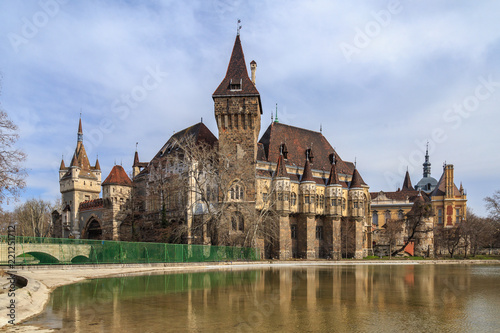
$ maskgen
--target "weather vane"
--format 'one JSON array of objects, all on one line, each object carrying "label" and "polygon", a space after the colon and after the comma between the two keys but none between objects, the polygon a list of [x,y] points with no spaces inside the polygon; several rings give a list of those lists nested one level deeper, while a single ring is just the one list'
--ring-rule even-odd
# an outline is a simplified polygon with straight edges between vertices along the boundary
[{"label": "weather vane", "polygon": [[241,21],[242,20],[238,19],[237,24],[237,33],[238,37],[240,35],[240,31],[242,27],[241,24],[240,26]]}]

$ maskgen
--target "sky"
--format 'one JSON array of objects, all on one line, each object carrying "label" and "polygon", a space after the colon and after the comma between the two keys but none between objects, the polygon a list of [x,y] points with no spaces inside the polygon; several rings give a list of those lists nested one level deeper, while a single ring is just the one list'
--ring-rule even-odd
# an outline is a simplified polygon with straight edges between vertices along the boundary
[{"label": "sky", "polygon": [[426,145],[428,141],[433,178],[440,179],[444,163],[453,164],[456,185],[463,184],[468,196],[468,206],[479,215],[486,216],[483,198],[500,189],[500,135],[498,131],[500,98],[500,1],[253,1],[231,0],[147,1],[73,1],[65,0],[11,1],[1,0],[0,5],[0,106],[19,127],[20,138],[17,144],[27,155],[27,187],[17,202],[12,200],[2,206],[12,209],[27,199],[38,198],[53,201],[60,197],[58,175],[61,158],[69,165],[76,145],[78,121],[81,112],[85,147],[92,165],[98,156],[104,179],[116,163],[130,172],[137,141],[140,161],[149,161],[173,133],[203,120],[216,136],[212,94],[224,77],[236,35],[237,19],[241,20],[241,40],[247,64],[254,59],[257,63],[256,84],[261,96],[263,109],[261,135],[269,125],[277,102],[279,122],[322,132],[343,159],[357,162],[357,167],[372,192],[398,190],[408,168],[414,186],[421,178]]}]

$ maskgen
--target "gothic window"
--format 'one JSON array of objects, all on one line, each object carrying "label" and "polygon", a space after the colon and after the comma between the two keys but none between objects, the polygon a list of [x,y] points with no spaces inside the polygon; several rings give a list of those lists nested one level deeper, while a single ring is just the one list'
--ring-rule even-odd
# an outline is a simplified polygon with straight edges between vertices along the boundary
[{"label": "gothic window", "polygon": [[336,206],[337,204],[337,203],[336,199],[331,199],[331,206]]},{"label": "gothic window", "polygon": [[297,226],[296,224],[292,224],[291,227],[291,238],[293,239],[297,239]]},{"label": "gothic window", "polygon": [[346,202],[345,198],[342,198],[342,209],[345,210],[346,208]]},{"label": "gothic window", "polygon": [[291,195],[291,202],[292,206],[295,206],[296,204],[296,197],[297,199],[296,193],[292,192]]},{"label": "gothic window", "polygon": [[230,199],[233,200],[240,201],[244,199],[244,187],[238,184],[234,184],[230,189],[229,194]]},{"label": "gothic window", "polygon": [[314,203],[319,204],[319,195],[317,194],[315,195],[315,199]]},{"label": "gothic window", "polygon": [[278,201],[283,201],[283,192],[279,191],[278,194]]},{"label": "gothic window", "polygon": [[377,211],[373,211],[372,220],[372,224],[379,226],[378,225],[378,213]]},{"label": "gothic window", "polygon": [[244,220],[243,215],[239,212],[234,212],[231,218],[231,222],[232,230],[235,231],[244,231]]},{"label": "gothic window", "polygon": [[289,196],[288,192],[285,192],[283,193],[284,201],[289,201]]},{"label": "gothic window", "polygon": [[324,196],[322,195],[320,195],[319,200],[319,206],[322,207],[324,206]]},{"label": "gothic window", "polygon": [[316,229],[316,239],[318,240],[322,240],[323,238],[323,226],[317,226]]}]

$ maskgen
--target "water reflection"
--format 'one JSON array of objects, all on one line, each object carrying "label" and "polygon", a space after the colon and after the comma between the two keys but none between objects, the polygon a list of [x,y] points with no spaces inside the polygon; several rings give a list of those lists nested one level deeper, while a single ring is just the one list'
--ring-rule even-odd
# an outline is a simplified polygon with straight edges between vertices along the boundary
[{"label": "water reflection", "polygon": [[45,312],[29,323],[74,332],[114,332],[131,331],[154,332],[172,331],[179,332],[230,332],[283,331],[295,332],[396,331],[493,331],[500,326],[500,296],[498,287],[500,266],[416,265],[393,265],[381,266],[364,265],[360,266],[341,266],[290,268],[269,268],[258,270],[157,275],[93,280],[56,289]]}]

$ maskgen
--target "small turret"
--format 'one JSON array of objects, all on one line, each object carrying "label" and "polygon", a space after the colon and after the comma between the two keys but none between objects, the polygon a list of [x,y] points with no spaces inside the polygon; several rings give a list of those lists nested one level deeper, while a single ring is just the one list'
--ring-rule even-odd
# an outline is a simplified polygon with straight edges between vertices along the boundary
[{"label": "small turret", "polygon": [[326,214],[334,216],[342,216],[342,186],[340,183],[338,175],[336,168],[336,164],[335,155],[333,157],[333,162],[331,166],[329,177],[326,184]]},{"label": "small turret", "polygon": [[290,210],[290,191],[291,183],[289,175],[287,171],[281,147],[280,148],[281,152],[279,156],[275,173],[273,181],[274,183],[274,190],[276,194],[276,211],[287,212]]},{"label": "small turret", "polygon": [[302,177],[300,181],[299,188],[301,199],[302,209],[301,213],[307,213],[314,214],[316,211],[316,183],[313,177],[310,163],[309,159],[309,155],[306,151],[306,160]]},{"label": "small turret", "polygon": [[251,72],[251,80],[254,85],[256,85],[256,72],[257,64],[253,59],[250,64]]}]

